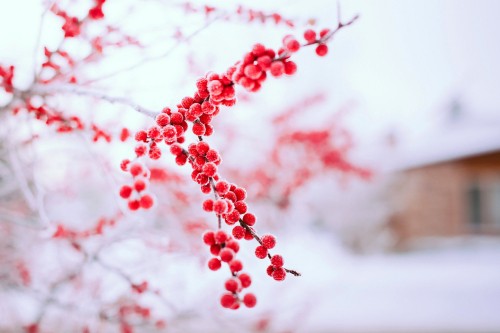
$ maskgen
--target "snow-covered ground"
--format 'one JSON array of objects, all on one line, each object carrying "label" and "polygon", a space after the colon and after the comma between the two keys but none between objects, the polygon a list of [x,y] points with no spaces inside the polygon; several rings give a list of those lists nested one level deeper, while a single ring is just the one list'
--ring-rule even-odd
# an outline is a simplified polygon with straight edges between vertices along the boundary
[{"label": "snow-covered ground", "polygon": [[[330,245],[312,240],[316,244],[314,252],[322,252],[326,255],[320,268],[316,260],[309,261],[309,265],[300,268],[305,272],[302,282],[308,285],[309,291],[315,300],[311,302],[314,306],[303,319],[299,330],[303,332],[500,332],[500,239],[459,239],[426,245],[409,253],[356,256],[346,254],[341,251],[327,255]],[[319,274],[312,274],[314,270],[315,265]],[[307,249],[306,241],[302,250]]]}]

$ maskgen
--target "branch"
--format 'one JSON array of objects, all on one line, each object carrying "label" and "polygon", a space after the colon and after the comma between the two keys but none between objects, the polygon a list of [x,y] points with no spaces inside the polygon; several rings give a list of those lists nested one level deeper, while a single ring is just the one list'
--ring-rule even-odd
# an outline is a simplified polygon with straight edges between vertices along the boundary
[{"label": "branch", "polygon": [[97,99],[104,100],[110,103],[115,103],[125,105],[130,107],[142,114],[151,118],[154,118],[158,113],[147,109],[135,103],[131,100],[125,97],[117,96],[110,96],[106,94],[99,91],[75,85],[50,85],[46,86],[40,85],[35,85],[28,91],[33,94],[38,94],[44,96],[49,94],[58,93],[62,93],[91,97]]}]

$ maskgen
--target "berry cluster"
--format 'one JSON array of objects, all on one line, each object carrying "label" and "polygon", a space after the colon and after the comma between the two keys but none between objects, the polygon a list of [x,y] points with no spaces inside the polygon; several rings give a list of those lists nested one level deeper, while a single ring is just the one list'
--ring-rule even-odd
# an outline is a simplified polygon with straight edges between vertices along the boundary
[{"label": "berry cluster", "polygon": [[[303,45],[290,34],[283,39],[283,45],[277,52],[260,44],[254,45],[251,51],[245,54],[242,60],[233,65],[223,74],[209,73],[196,81],[197,90],[192,97],[188,96],[183,98],[176,111],[166,108],[156,116],[156,124],[147,130],[137,132],[135,138],[139,143],[135,150],[137,159],[147,155],[153,160],[160,158],[161,154],[158,144],[165,142],[178,165],[190,164],[192,168],[191,178],[199,185],[202,193],[207,194],[213,193],[215,199],[206,199],[202,204],[204,211],[215,213],[218,221],[218,231],[207,231],[203,236],[203,240],[214,256],[207,264],[212,271],[220,269],[223,261],[228,264],[232,276],[225,284],[227,292],[221,298],[221,306],[236,310],[243,302],[248,308],[256,305],[256,297],[250,293],[240,298],[239,293],[251,284],[250,275],[241,272],[243,265],[235,256],[239,249],[238,239],[255,240],[259,243],[254,253],[257,257],[263,259],[267,257],[271,263],[267,270],[268,274],[277,281],[283,281],[288,273],[299,276],[298,272],[283,267],[284,261],[282,255],[271,255],[268,251],[276,246],[276,238],[270,234],[260,238],[254,228],[256,217],[248,211],[245,190],[222,179],[218,173],[218,167],[221,162],[220,154],[203,139],[213,133],[211,122],[215,116],[219,114],[221,105],[231,107],[236,103],[235,90],[236,83],[253,92],[258,91],[267,77],[267,71],[276,78],[284,74],[291,75],[297,71],[297,65],[290,59],[291,55],[305,46],[318,44],[316,51],[318,55],[326,55],[326,41],[337,31],[345,25],[339,23],[339,27],[332,33],[322,29],[317,40],[315,31],[307,30],[304,35],[307,43]],[[148,208],[152,206],[152,198],[147,195],[150,200],[143,204],[144,196],[139,199],[129,199],[134,191],[140,196],[144,188],[136,185],[140,178],[149,176],[142,165],[135,163],[129,168],[129,160],[123,160],[122,169],[131,173],[135,180],[134,186],[124,185],[119,192],[122,197],[129,200],[129,209]],[[182,146],[190,123],[193,134],[198,138],[198,143],[191,143],[186,150]],[[222,230],[222,220],[232,228],[232,237]]]},{"label": "berry cluster", "polygon": [[220,302],[223,307],[231,309],[238,309],[241,303],[250,308],[256,306],[256,297],[251,293],[247,293],[240,299],[239,294],[245,288],[250,286],[252,281],[250,275],[241,272],[243,268],[241,261],[235,258],[240,248],[238,243],[223,230],[215,231],[208,231],[204,233],[203,238],[204,243],[210,247],[210,251],[214,257],[208,261],[208,268],[215,271],[221,268],[223,262],[227,263],[231,272],[232,277],[225,282],[225,288],[227,292],[222,295]]},{"label": "berry cluster", "polygon": [[268,72],[275,77],[278,77],[284,74],[291,75],[295,73],[297,68],[295,63],[287,59],[276,58],[276,52],[272,49],[267,48],[261,44],[255,44],[251,52],[246,53],[241,61],[236,63],[236,68],[229,71],[234,71],[231,78],[237,83],[244,87],[247,91],[256,92],[261,88],[261,84],[265,81]]},{"label": "berry cluster", "polygon": [[133,185],[123,185],[120,189],[119,193],[122,198],[128,200],[128,205],[129,209],[134,211],[140,208],[149,209],[153,206],[154,202],[152,195],[147,193],[146,190],[148,186],[149,170],[139,163],[137,162],[132,163],[128,160],[124,160],[121,165],[122,171],[128,171],[133,177]]},{"label": "berry cluster", "polygon": [[307,42],[309,44],[318,44],[316,47],[315,51],[318,56],[325,56],[328,52],[328,47],[326,44],[327,40],[331,37],[331,33],[330,29],[324,29],[319,32],[319,39],[317,38],[317,34],[314,30],[310,29],[309,29],[304,32],[304,38]]}]

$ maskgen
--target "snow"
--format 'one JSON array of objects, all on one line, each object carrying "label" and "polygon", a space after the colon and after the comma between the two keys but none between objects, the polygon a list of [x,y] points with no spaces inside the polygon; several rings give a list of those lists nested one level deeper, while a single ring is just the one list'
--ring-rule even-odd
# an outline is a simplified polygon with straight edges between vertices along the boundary
[{"label": "snow", "polygon": [[329,265],[323,265],[327,270],[321,273],[331,275],[331,280],[321,283],[323,290],[321,300],[306,320],[302,332],[494,332],[500,331],[500,240],[496,240],[473,242],[465,240],[441,247],[416,250],[408,253],[359,256],[338,252],[332,259]]}]

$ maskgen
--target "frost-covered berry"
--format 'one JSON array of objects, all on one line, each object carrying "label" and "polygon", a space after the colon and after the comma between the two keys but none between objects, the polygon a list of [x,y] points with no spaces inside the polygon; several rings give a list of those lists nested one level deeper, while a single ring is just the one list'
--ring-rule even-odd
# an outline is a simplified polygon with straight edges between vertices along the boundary
[{"label": "frost-covered berry", "polygon": [[268,251],[266,247],[260,245],[258,246],[257,246],[255,250],[255,254],[257,258],[262,259],[266,258]]},{"label": "frost-covered berry", "polygon": [[158,126],[163,127],[169,124],[170,122],[170,117],[168,114],[164,113],[161,113],[156,116],[156,124],[157,122]]},{"label": "frost-covered berry", "polygon": [[279,61],[275,61],[271,64],[270,68],[270,72],[273,76],[277,77],[281,76],[284,72],[284,66],[283,62]]},{"label": "frost-covered berry", "polygon": [[257,301],[255,295],[251,293],[247,293],[249,294],[245,294],[243,298],[243,302],[247,307],[251,308],[255,306]]},{"label": "frost-covered berry", "polygon": [[241,226],[237,225],[239,226],[235,226],[232,230],[232,235],[237,239],[241,239],[245,237],[245,229]]},{"label": "frost-covered berry", "polygon": [[203,237],[203,242],[207,245],[211,246],[211,245],[215,244],[215,233],[212,231],[207,231],[203,234],[202,239]]},{"label": "frost-covered berry", "polygon": [[208,199],[203,202],[203,210],[207,212],[211,212],[213,211],[214,201],[212,199]]},{"label": "frost-covered berry", "polygon": [[271,257],[271,264],[277,267],[283,267],[284,263],[283,257],[280,255],[275,255]]},{"label": "frost-covered berry", "polygon": [[234,252],[233,250],[228,248],[225,248],[221,250],[219,254],[221,261],[226,262],[230,262],[234,257]]},{"label": "frost-covered berry", "polygon": [[135,140],[138,141],[147,142],[148,136],[147,132],[143,130],[139,130],[135,135]]},{"label": "frost-covered berry", "polygon": [[208,163],[207,163],[203,166],[202,171],[206,176],[211,177],[215,176],[215,175],[217,172],[217,167],[214,163],[210,162]]},{"label": "frost-covered berry", "polygon": [[229,191],[230,187],[229,183],[223,180],[221,180],[216,183],[215,188],[218,194],[220,195],[224,195]]},{"label": "frost-covered berry", "polygon": [[274,270],[272,274],[273,279],[277,281],[283,281],[286,277],[286,271],[281,267],[274,267]]},{"label": "frost-covered berry", "polygon": [[206,157],[209,162],[216,162],[221,159],[220,158],[219,155],[217,151],[213,149],[207,150]]},{"label": "frost-covered berry", "polygon": [[240,201],[245,199],[246,197],[246,193],[245,189],[241,188],[235,188],[233,192],[236,196],[237,201]]},{"label": "frost-covered berry", "polygon": [[193,125],[192,130],[193,134],[197,135],[198,136],[202,136],[205,134],[206,128],[204,124],[200,122],[195,122]]},{"label": "frost-covered berry", "polygon": [[196,145],[196,149],[199,154],[203,156],[207,153],[210,148],[209,144],[203,141],[201,141]]},{"label": "frost-covered berry", "polygon": [[222,230],[218,230],[215,234],[215,239],[216,243],[221,244],[227,241],[229,237],[226,232]]},{"label": "frost-covered berry", "polygon": [[227,212],[228,206],[226,200],[220,199],[216,201],[215,200],[213,207],[214,212],[219,215],[223,214]]},{"label": "frost-covered berry", "polygon": [[234,203],[235,209],[241,214],[243,214],[247,212],[247,204],[243,201],[238,201]]},{"label": "frost-covered berry", "polygon": [[208,262],[208,266],[210,270],[215,271],[221,268],[221,261],[217,258],[211,258]]},{"label": "frost-covered berry", "polygon": [[253,226],[255,224],[256,220],[255,215],[254,215],[251,213],[245,213],[247,214],[243,215],[242,221],[246,224],[250,226]]},{"label": "frost-covered berry", "polygon": [[270,249],[274,248],[274,247],[276,244],[276,238],[272,235],[264,235],[261,240],[262,240],[262,244],[265,248]]},{"label": "frost-covered berry", "polygon": [[238,277],[241,283],[241,286],[244,288],[246,288],[250,286],[252,282],[250,275],[245,273],[241,273]]}]

